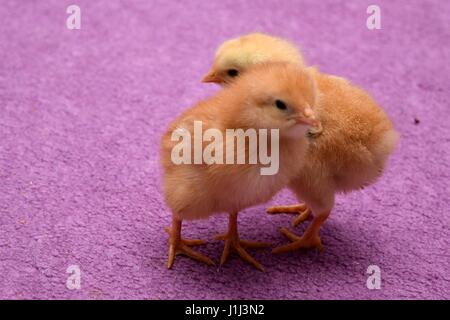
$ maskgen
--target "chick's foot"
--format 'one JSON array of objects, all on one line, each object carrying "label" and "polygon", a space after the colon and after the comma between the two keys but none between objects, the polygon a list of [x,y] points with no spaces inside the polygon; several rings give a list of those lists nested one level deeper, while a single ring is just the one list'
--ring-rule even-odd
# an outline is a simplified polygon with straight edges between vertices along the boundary
[{"label": "chick's foot", "polygon": [[205,244],[207,241],[199,240],[190,240],[181,238],[181,220],[178,229],[177,223],[174,223],[172,228],[167,228],[165,229],[169,236],[169,247],[167,267],[172,268],[174,261],[176,255],[184,255],[189,257],[195,260],[205,263],[209,265],[214,265],[214,262],[209,258],[197,252],[189,247],[194,246]]},{"label": "chick's foot", "polygon": [[220,235],[215,237],[216,240],[220,240],[225,242],[223,253],[220,261],[220,265],[224,264],[228,258],[231,251],[234,250],[240,257],[240,258],[254,266],[257,270],[264,271],[264,269],[260,263],[247,253],[246,249],[253,248],[265,248],[270,246],[270,243],[260,242],[254,241],[240,240],[237,228],[237,214],[230,214],[228,230],[227,234]]},{"label": "chick's foot", "polygon": [[311,210],[305,205],[307,204],[297,204],[299,205],[280,206],[276,206],[270,207],[267,209],[267,213],[271,214],[288,213],[298,214],[298,216],[294,218],[292,222],[292,226],[297,226],[306,220],[311,216]]},{"label": "chick's foot", "polygon": [[324,249],[319,235],[308,235],[310,236],[304,235],[300,237],[296,235],[285,228],[280,228],[280,232],[285,236],[292,242],[289,244],[277,247],[272,250],[273,253],[283,253],[297,250],[301,248],[318,248],[320,252]]},{"label": "chick's foot", "polygon": [[323,247],[319,233],[321,226],[328,216],[328,214],[316,217],[315,217],[302,236],[298,236],[291,232],[285,228],[281,228],[280,232],[292,242],[286,245],[280,246],[272,250],[273,253],[283,253],[292,251],[297,250],[301,248],[317,248],[321,252],[323,251]]}]

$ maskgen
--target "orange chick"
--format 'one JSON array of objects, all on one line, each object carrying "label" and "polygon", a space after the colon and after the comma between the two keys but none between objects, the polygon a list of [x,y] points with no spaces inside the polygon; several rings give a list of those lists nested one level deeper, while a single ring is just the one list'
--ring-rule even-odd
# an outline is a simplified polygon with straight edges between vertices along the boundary
[{"label": "orange chick", "polygon": [[[315,81],[317,92],[315,103],[311,105],[321,125],[320,131],[310,132],[310,146],[303,160],[305,164],[294,179],[290,182],[289,187],[304,204],[268,208],[268,213],[298,213],[298,217],[293,220],[294,227],[304,221],[312,215],[313,219],[302,236],[297,236],[284,228],[280,230],[292,243],[273,249],[276,253],[311,247],[323,248],[319,234],[320,227],[327,218],[334,206],[335,194],[339,192],[347,192],[368,186],[381,176],[389,155],[393,152],[398,140],[398,135],[387,115],[366,92],[342,78],[324,74],[313,68],[307,68]],[[241,68],[245,70],[256,64],[261,62],[259,49],[252,53],[247,50],[243,50],[242,55],[246,64]],[[237,49],[233,48],[228,51],[220,50],[220,61],[239,61]],[[290,51],[286,51],[286,60],[291,57]],[[217,57],[213,68],[218,67]],[[220,84],[224,81],[215,81]]]},{"label": "orange chick", "polygon": [[292,44],[286,40],[261,33],[252,33],[225,42],[217,49],[213,66],[203,78],[203,82],[212,82],[224,84],[231,82],[236,77],[250,66],[256,63],[265,62],[288,62],[304,66],[302,53]]},{"label": "orange chick", "polygon": [[[186,240],[181,237],[182,221],[206,218],[213,214],[223,212],[229,214],[228,232],[217,238],[226,241],[221,260],[221,265],[226,261],[231,250],[236,251],[240,257],[262,271],[263,266],[246,252],[246,248],[258,248],[268,244],[240,240],[237,227],[237,214],[243,209],[268,201],[277,192],[287,185],[298,172],[308,145],[305,133],[309,127],[317,125],[314,114],[309,106],[314,104],[315,93],[312,79],[308,73],[296,66],[284,63],[259,64],[252,68],[231,85],[223,89],[216,95],[198,104],[185,112],[172,123],[162,139],[162,161],[165,201],[172,211],[172,226],[169,230],[169,243],[168,266],[171,269],[176,254],[183,254],[205,263],[212,264],[212,260],[191,249],[190,246],[205,243],[199,240]],[[253,149],[249,138],[239,146],[237,139],[227,140],[216,145],[213,155],[224,154],[225,163],[206,161],[194,163],[187,161],[182,163],[174,162],[173,153],[179,143],[173,137],[174,132],[188,137],[188,144],[200,143],[204,155],[209,145],[205,138],[200,139],[195,136],[195,127],[201,121],[203,133],[213,128],[226,137],[228,131],[241,129],[246,134],[252,130],[267,130],[270,154],[273,158],[278,153],[277,169],[269,174],[262,174],[262,170],[268,166],[260,161],[253,163],[249,160],[253,155],[260,154],[263,141],[259,133],[257,147]],[[242,164],[231,163],[243,151],[247,160]],[[195,158],[194,152],[183,152],[183,157]],[[228,149],[235,150],[231,156]],[[219,138],[216,133],[214,141]]]}]

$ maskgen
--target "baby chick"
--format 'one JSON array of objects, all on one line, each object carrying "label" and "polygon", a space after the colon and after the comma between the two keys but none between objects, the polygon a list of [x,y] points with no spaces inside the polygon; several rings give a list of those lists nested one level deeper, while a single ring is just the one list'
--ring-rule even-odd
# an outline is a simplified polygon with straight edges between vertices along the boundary
[{"label": "baby chick", "polygon": [[203,82],[212,82],[225,84],[230,82],[241,73],[245,71],[250,66],[256,63],[268,61],[273,62],[288,62],[297,64],[303,67],[303,57],[297,48],[286,40],[260,33],[253,33],[223,42],[216,52],[215,60],[213,65],[209,72],[204,77]]},{"label": "baby chick", "polygon": [[270,212],[274,213],[295,210],[300,213],[293,225],[299,224],[313,214],[313,220],[301,237],[295,235],[284,228],[280,231],[293,243],[273,249],[277,253],[312,247],[323,248],[319,235],[320,227],[327,218],[334,206],[335,194],[339,192],[348,192],[362,188],[371,184],[381,176],[388,158],[395,148],[398,140],[398,134],[393,128],[391,121],[385,113],[366,92],[342,78],[323,74],[314,68],[308,68],[316,81],[319,93],[314,108],[323,129],[322,133],[311,140],[310,147],[305,158],[305,164],[299,172],[298,176],[292,180],[289,186],[300,200],[305,201],[306,205],[302,204],[285,208],[281,207],[269,208]]},{"label": "baby chick", "polygon": [[[307,68],[316,83],[317,94],[312,106],[321,125],[320,135],[311,135],[310,140],[310,146],[304,159],[305,164],[289,185],[299,199],[303,200],[305,204],[290,206],[273,207],[268,209],[268,213],[300,213],[292,224],[297,225],[312,215],[313,219],[301,238],[284,228],[280,231],[293,243],[273,249],[276,253],[311,247],[323,248],[319,235],[320,227],[327,218],[334,206],[335,194],[339,192],[347,192],[359,189],[374,182],[382,173],[389,155],[393,152],[398,139],[398,135],[386,114],[367,93],[342,78],[326,75],[313,68]],[[220,58],[214,62],[214,66],[218,65],[218,61],[245,61],[245,65],[240,66],[244,70],[260,62],[260,51],[256,49],[253,54],[247,50],[242,51],[243,60],[236,59],[239,54],[238,50],[234,49],[220,51]],[[286,60],[291,57],[290,51],[286,51]]]},{"label": "baby chick", "polygon": [[[315,100],[313,83],[308,73],[294,65],[283,63],[272,63],[254,66],[232,84],[211,98],[200,103],[185,112],[173,122],[162,139],[162,158],[164,190],[166,204],[172,209],[172,226],[169,230],[169,247],[168,268],[172,267],[175,255],[182,254],[209,264],[213,263],[210,259],[192,250],[190,246],[204,243],[203,241],[182,239],[181,232],[182,221],[205,218],[213,214],[222,212],[229,213],[228,233],[217,238],[226,241],[220,264],[226,261],[231,249],[235,250],[241,258],[250,263],[259,270],[264,270],[260,264],[244,250],[268,245],[263,243],[240,240],[237,227],[237,213],[244,209],[268,201],[277,192],[287,185],[303,164],[302,159],[309,144],[304,134],[308,128],[318,124],[310,107]],[[176,142],[172,141],[172,135],[175,130],[187,132],[192,136],[194,132],[194,121],[201,121],[203,129],[217,128],[225,136],[226,129],[269,129],[270,153],[277,152],[276,146],[279,141],[279,171],[272,175],[262,175],[260,169],[265,166],[259,164],[223,164],[217,163],[203,164],[175,164],[171,157]],[[250,159],[250,152],[258,153],[258,150],[250,148],[247,140],[242,150],[235,149],[236,152],[244,152]],[[271,129],[277,129],[279,133],[279,140],[272,140],[275,134]],[[202,151],[207,145],[202,140]],[[222,146],[226,151],[228,141]]]}]

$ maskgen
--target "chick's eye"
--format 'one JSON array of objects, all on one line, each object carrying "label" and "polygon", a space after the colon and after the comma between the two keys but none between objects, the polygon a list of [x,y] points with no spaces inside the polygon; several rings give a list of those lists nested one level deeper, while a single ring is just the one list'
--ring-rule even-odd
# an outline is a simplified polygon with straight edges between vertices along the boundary
[{"label": "chick's eye", "polygon": [[238,70],[234,69],[231,69],[227,70],[227,72],[228,76],[233,77],[233,78],[237,76],[238,76],[239,72]]},{"label": "chick's eye", "polygon": [[276,107],[281,110],[286,110],[287,108],[287,107],[286,103],[281,100],[276,100],[275,103]]}]

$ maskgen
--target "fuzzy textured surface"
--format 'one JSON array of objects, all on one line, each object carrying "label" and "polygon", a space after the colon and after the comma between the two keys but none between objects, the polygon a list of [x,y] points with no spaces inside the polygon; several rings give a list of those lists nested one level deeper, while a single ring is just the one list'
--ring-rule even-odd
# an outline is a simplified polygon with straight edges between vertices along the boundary
[{"label": "fuzzy textured surface", "polygon": [[[133,299],[311,299],[450,298],[450,248],[449,181],[450,147],[449,86],[450,1],[375,1],[382,9],[382,30],[371,31],[366,28],[367,8],[373,1],[230,1],[189,0],[185,1],[74,1],[82,10],[82,30],[68,30],[65,25],[67,1],[25,1],[3,0],[0,5],[0,203],[0,299]],[[267,250],[249,252],[267,268],[265,273],[258,272],[235,256],[222,268],[209,267],[178,256],[173,270],[166,270],[167,236],[162,229],[169,224],[171,216],[162,198],[159,141],[169,122],[190,105],[218,90],[215,86],[199,83],[212,60],[215,49],[223,40],[252,31],[261,31],[288,38],[302,47],[308,63],[317,65],[322,71],[342,76],[367,89],[388,112],[403,138],[383,177],[374,186],[338,198],[335,210],[321,232],[325,250],[321,256],[315,250],[274,256]],[[290,225],[291,215],[270,216],[264,213],[268,204],[241,212],[240,221],[241,237],[281,244],[287,242],[278,232],[278,227]],[[208,220],[185,223],[185,236],[209,239],[226,228],[227,216],[219,215]],[[370,264],[381,267],[382,286],[380,290],[368,290],[366,269]],[[66,289],[67,267],[76,264],[81,268],[81,289]],[[218,262],[223,248],[222,242],[213,241],[198,249]],[[290,204],[296,202],[292,194],[283,190],[270,204]]]}]

